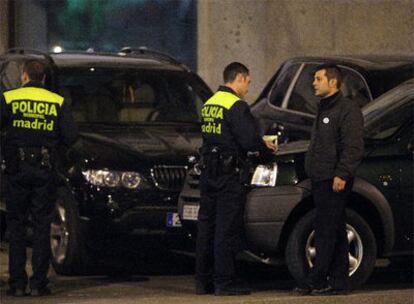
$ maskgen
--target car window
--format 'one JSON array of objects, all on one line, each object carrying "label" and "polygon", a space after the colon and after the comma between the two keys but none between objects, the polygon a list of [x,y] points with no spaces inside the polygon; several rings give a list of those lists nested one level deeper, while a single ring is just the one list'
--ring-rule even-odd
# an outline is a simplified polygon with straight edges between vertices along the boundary
[{"label": "car window", "polygon": [[365,129],[366,137],[373,139],[384,139],[389,137],[393,135],[408,121],[413,119],[413,115],[414,107],[413,109],[414,102],[414,98],[411,98],[410,100],[401,104],[397,107],[384,115],[382,115],[380,119],[376,119],[369,124]]},{"label": "car window", "polygon": [[313,76],[315,71],[316,65],[311,64],[307,64],[302,71],[289,98],[287,108],[291,110],[308,113],[309,114],[315,114],[319,98],[317,98],[314,94],[312,85],[313,81]]},{"label": "car window", "polygon": [[284,98],[286,93],[287,93],[289,86],[294,78],[298,69],[300,66],[300,64],[293,64],[295,65],[288,66],[286,70],[281,72],[280,76],[277,78],[275,83],[270,94],[269,100],[272,105],[279,107],[281,107]]},{"label": "car window", "polygon": [[[289,98],[287,109],[293,110],[310,114],[315,114],[317,109],[319,98],[314,95],[313,85],[312,87],[314,72],[319,64],[307,64],[301,73]],[[341,90],[345,97],[349,98],[356,101],[361,108],[370,101],[368,92],[362,78],[354,71],[348,68],[340,67],[343,74],[343,81],[341,86]]]},{"label": "car window", "polygon": [[354,71],[350,69],[345,68],[341,68],[343,76],[343,82],[342,80],[341,90],[344,96],[350,99],[355,101],[361,109],[363,107],[371,101],[369,96],[370,96],[367,88],[361,76]]},{"label": "car window", "polygon": [[16,61],[12,60],[14,61],[9,61],[4,63],[4,67],[2,67],[2,71],[0,80],[1,90],[2,92],[6,90],[9,90],[17,88],[21,86],[21,74],[23,61]]},{"label": "car window", "polygon": [[93,68],[87,69],[71,68],[73,69],[61,69],[59,77],[60,92],[71,107],[74,118],[78,122],[106,122],[110,123],[123,122],[128,123],[154,121],[159,122],[199,122],[202,100],[193,81],[188,73],[161,71],[131,71],[107,69],[97,69]]}]

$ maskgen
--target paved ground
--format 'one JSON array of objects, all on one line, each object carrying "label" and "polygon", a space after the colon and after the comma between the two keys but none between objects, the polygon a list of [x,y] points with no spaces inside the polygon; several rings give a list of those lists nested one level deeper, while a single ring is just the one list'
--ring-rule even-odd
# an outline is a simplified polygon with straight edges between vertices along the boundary
[{"label": "paved ground", "polygon": [[40,298],[13,298],[5,295],[7,276],[7,251],[4,247],[0,252],[0,278],[3,283],[0,289],[0,304],[24,303],[61,304],[71,304],[75,303],[90,304],[100,303],[105,304],[128,304],[136,303],[151,304],[160,303],[164,304],[209,303],[233,303],[276,304],[289,303],[306,304],[326,303],[391,304],[410,304],[414,303],[412,262],[393,266],[377,268],[372,278],[364,288],[346,296],[314,297],[309,296],[301,297],[291,294],[290,290],[295,285],[284,267],[270,268],[259,265],[243,265],[242,271],[252,287],[254,292],[251,296],[234,297],[195,296],[191,272],[193,268],[193,262],[191,258],[173,255],[161,257],[157,256],[131,268],[120,271],[112,275],[73,277],[65,277],[57,275],[51,270],[51,286],[54,292],[53,296]]}]

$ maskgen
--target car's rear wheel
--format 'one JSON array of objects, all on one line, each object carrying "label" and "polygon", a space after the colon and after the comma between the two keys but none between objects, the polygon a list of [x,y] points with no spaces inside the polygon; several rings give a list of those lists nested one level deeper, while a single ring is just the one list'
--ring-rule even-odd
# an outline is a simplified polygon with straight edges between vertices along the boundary
[{"label": "car's rear wheel", "polygon": [[[347,210],[347,231],[349,246],[349,271],[351,288],[356,288],[365,282],[371,274],[375,266],[376,254],[376,241],[373,233],[370,227],[362,217],[352,210]],[[314,235],[313,224],[315,217],[315,213],[313,210],[298,221],[289,237],[285,252],[285,259],[290,272],[295,279],[299,282],[303,282],[310,269],[313,267],[316,255],[316,250],[314,246]]]},{"label": "car's rear wheel", "polygon": [[88,262],[89,258],[86,243],[85,231],[82,231],[76,202],[73,199],[72,195],[68,189],[64,188],[59,188],[56,204],[56,214],[51,226],[51,234],[50,238],[51,242],[52,264],[55,270],[59,274],[68,275],[83,274],[88,272]]}]

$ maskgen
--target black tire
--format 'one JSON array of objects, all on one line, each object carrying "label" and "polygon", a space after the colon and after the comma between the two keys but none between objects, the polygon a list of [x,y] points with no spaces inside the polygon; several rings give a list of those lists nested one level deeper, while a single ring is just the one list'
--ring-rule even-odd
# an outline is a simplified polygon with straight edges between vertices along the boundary
[{"label": "black tire", "polygon": [[86,231],[83,231],[80,221],[77,204],[74,200],[72,195],[68,189],[62,187],[58,189],[57,193],[56,210],[55,218],[52,223],[51,236],[52,264],[56,272],[57,273],[63,275],[73,275],[86,274],[90,271],[88,262],[90,259],[86,239]]},{"label": "black tire", "polygon": [[[353,257],[358,257],[354,260],[358,261],[352,270],[350,266],[350,282],[351,288],[356,288],[366,282],[374,269],[375,265],[377,248],[376,244],[376,240],[370,227],[362,217],[355,212],[349,209],[346,211],[347,221],[347,230],[353,232],[352,229],[355,231],[353,235],[355,238],[351,244],[350,248],[350,252]],[[297,282],[302,284],[311,267],[308,261],[306,250],[307,243],[313,231],[313,224],[315,216],[315,210],[308,213],[297,222],[289,237],[285,251],[285,257],[288,268],[291,274]],[[362,248],[362,252],[357,250]]]}]

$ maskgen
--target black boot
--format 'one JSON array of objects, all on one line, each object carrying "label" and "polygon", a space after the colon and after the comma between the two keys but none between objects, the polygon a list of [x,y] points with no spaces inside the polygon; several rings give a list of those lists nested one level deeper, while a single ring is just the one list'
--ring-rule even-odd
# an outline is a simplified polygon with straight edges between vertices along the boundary
[{"label": "black boot", "polygon": [[312,295],[316,296],[331,295],[345,295],[349,294],[349,290],[347,289],[336,289],[329,285],[326,285],[325,287],[318,289],[312,289],[311,294]]},{"label": "black boot", "polygon": [[298,286],[293,289],[293,292],[299,295],[305,296],[303,295],[308,295],[310,294],[312,290],[311,287],[305,285],[303,286]]},{"label": "black boot", "polygon": [[6,294],[10,296],[18,297],[22,297],[27,296],[27,293],[25,289],[19,288],[12,288],[8,290],[7,290]]},{"label": "black boot", "polygon": [[51,291],[48,287],[44,286],[46,287],[38,288],[32,288],[31,291],[30,295],[34,297],[38,297],[51,295]]},{"label": "black boot", "polygon": [[196,282],[196,294],[199,295],[214,294],[214,285],[213,283],[203,284]]},{"label": "black boot", "polygon": [[231,283],[233,284],[229,284],[221,288],[216,288],[215,291],[215,296],[232,296],[243,295],[247,295],[251,294],[251,290],[249,288],[238,285],[239,284]]}]

